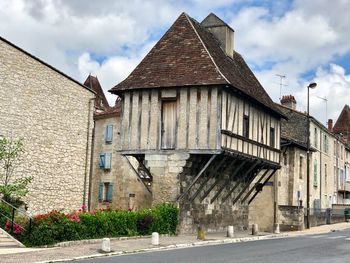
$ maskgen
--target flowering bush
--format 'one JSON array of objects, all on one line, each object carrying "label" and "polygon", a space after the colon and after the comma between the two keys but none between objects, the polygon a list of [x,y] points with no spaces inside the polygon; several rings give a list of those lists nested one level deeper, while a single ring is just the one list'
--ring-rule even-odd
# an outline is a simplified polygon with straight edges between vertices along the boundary
[{"label": "flowering bush", "polygon": [[37,246],[53,244],[59,242],[73,240],[97,238],[126,236],[145,235],[155,231],[161,234],[175,234],[178,221],[178,210],[175,206],[168,204],[159,205],[151,209],[147,209],[136,211],[129,211],[113,210],[109,208],[90,212],[85,212],[85,208],[69,213],[64,213],[58,210],[54,210],[48,213],[34,216],[32,232],[25,231],[17,237],[25,244],[29,246]]},{"label": "flowering bush", "polygon": [[[23,228],[18,224],[15,222],[14,221],[13,228],[13,234],[18,235],[19,235],[23,232]],[[5,231],[10,232],[11,228],[11,223],[8,219],[5,224],[5,228],[4,226]]]}]

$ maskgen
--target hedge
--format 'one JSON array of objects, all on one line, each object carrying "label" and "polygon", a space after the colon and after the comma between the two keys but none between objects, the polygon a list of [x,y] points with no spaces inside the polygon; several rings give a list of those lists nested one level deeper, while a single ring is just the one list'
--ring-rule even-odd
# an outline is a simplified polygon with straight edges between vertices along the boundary
[{"label": "hedge", "polygon": [[161,234],[175,234],[178,223],[178,210],[174,205],[168,204],[158,205],[151,209],[146,209],[135,211],[109,210],[101,210],[90,212],[77,211],[72,213],[66,214],[55,210],[47,214],[39,215],[34,218],[31,234],[25,231],[15,237],[27,246],[37,246],[50,245],[64,241],[99,238],[108,237],[134,236],[139,235],[148,235],[153,232],[157,232]]}]

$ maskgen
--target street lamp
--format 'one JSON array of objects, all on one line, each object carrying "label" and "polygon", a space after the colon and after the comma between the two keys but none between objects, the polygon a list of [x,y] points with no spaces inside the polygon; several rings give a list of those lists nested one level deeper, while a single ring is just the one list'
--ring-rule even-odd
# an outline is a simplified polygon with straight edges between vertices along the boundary
[{"label": "street lamp", "polygon": [[317,84],[318,83],[310,83],[307,87],[308,92],[307,95],[307,201],[306,199],[307,207],[307,227],[309,230],[310,226],[310,166],[309,168],[310,160],[310,123],[309,104],[309,92],[310,88],[312,89],[316,88]]}]

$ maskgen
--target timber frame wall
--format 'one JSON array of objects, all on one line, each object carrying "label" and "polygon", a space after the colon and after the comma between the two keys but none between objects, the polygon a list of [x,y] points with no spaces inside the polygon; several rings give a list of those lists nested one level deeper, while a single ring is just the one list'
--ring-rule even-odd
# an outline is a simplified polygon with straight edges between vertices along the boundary
[{"label": "timber frame wall", "polygon": [[[244,98],[231,89],[218,86],[204,86],[194,87],[188,87],[136,90],[123,92],[123,97],[121,131],[121,142],[119,150],[124,154],[143,154],[173,150],[185,150],[191,153],[219,153],[223,150],[241,153],[263,159],[275,163],[279,163],[280,147],[280,124],[279,119],[255,103]],[[176,116],[174,126],[174,147],[170,148],[162,147],[162,136],[164,132],[162,110],[162,101],[176,101]],[[245,114],[249,119],[249,137],[243,136],[243,120]],[[272,127],[274,142],[270,142],[270,131]]]}]

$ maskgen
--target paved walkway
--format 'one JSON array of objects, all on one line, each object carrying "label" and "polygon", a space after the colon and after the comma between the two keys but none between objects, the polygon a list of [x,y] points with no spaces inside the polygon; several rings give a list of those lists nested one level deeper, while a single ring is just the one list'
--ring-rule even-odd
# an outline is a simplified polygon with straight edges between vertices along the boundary
[{"label": "paved walkway", "polygon": [[[111,244],[112,254],[121,254],[166,249],[170,249],[187,247],[214,244],[241,242],[264,239],[271,238],[312,234],[325,233],[332,231],[342,230],[350,228],[350,223],[340,223],[338,224],[321,226],[312,228],[307,230],[292,232],[285,232],[280,234],[262,233],[258,236],[252,236],[248,231],[235,233],[235,238],[226,238],[224,233],[210,233],[206,235],[206,241],[201,241],[197,240],[195,235],[182,235],[176,236],[160,237],[160,246],[152,246],[150,237],[125,239],[112,239]],[[2,250],[0,248],[0,263],[13,262],[48,262],[81,258],[102,256],[106,255],[100,252],[101,244],[101,240],[86,240],[87,241],[64,242],[59,247],[47,248],[17,248]]]}]

